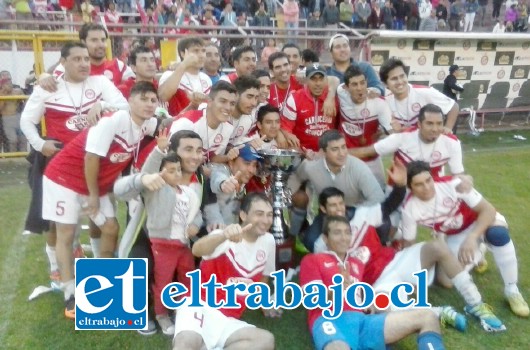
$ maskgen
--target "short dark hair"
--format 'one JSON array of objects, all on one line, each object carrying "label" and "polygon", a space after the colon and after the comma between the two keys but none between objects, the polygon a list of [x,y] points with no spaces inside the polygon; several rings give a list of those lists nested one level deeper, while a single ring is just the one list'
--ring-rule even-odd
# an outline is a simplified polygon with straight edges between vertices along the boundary
[{"label": "short dark hair", "polygon": [[288,63],[289,61],[289,59],[287,54],[282,51],[278,52],[275,52],[270,55],[268,59],[268,65],[270,70],[274,69],[273,68],[273,64],[275,60],[283,58],[287,59]]},{"label": "short dark hair", "polygon": [[247,46],[249,45],[245,46],[242,46],[238,47],[233,51],[231,55],[231,59],[232,63],[233,63],[240,60],[244,52],[254,52],[252,53],[256,54],[256,52],[252,46]]},{"label": "short dark hair", "polygon": [[280,115],[280,110],[276,107],[272,105],[268,104],[265,104],[258,108],[257,113],[257,122],[263,122],[264,117],[269,113],[276,113]]},{"label": "short dark hair", "polygon": [[256,78],[252,76],[242,76],[237,78],[236,78],[233,84],[236,89],[238,94],[241,94],[246,91],[252,88],[259,90],[261,85],[260,81]]},{"label": "short dark hair", "polygon": [[347,86],[349,84],[349,80],[354,77],[360,76],[362,75],[366,77],[364,73],[359,69],[359,67],[352,65],[350,65],[347,69],[344,74],[344,84]]},{"label": "short dark hair", "polygon": [[130,92],[130,97],[131,97],[138,94],[145,94],[149,92],[151,92],[157,95],[157,90],[155,86],[154,86],[152,82],[148,82],[142,81],[141,82],[137,82],[132,88]]},{"label": "short dark hair", "polygon": [[325,207],[329,198],[334,197],[342,197],[344,200],[344,192],[335,187],[325,187],[319,195],[318,199],[319,203],[319,205]]},{"label": "short dark hair", "polygon": [[61,49],[61,58],[62,58],[66,59],[70,54],[71,49],[76,48],[80,48],[87,49],[87,47],[84,43],[80,42],[75,42],[71,41],[64,44]]},{"label": "short dark hair", "polygon": [[285,49],[289,48],[293,48],[297,49],[300,56],[301,56],[301,49],[296,44],[292,43],[287,43],[282,47],[281,51],[283,52]]},{"label": "short dark hair", "polygon": [[270,199],[262,192],[251,192],[253,193],[246,194],[241,201],[240,210],[241,211],[247,213],[249,212],[253,202],[262,201],[268,203],[272,206]]},{"label": "short dark hair", "polygon": [[128,61],[129,65],[136,65],[137,55],[143,53],[149,53],[153,54],[151,50],[147,47],[142,45],[137,47],[132,50],[129,56],[129,60]]},{"label": "short dark hair", "polygon": [[184,38],[179,40],[178,45],[178,54],[181,60],[184,58],[183,55],[184,54],[186,50],[194,46],[198,46],[203,47],[205,46],[203,39],[195,37],[187,37],[189,38]]},{"label": "short dark hair", "polygon": [[172,151],[167,154],[167,155],[163,157],[161,161],[160,170],[162,170],[167,163],[179,163],[181,162],[181,158],[176,152]]},{"label": "short dark hair", "polygon": [[387,60],[386,60],[380,68],[379,73],[380,78],[383,83],[386,83],[390,71],[398,67],[402,67],[405,72],[406,72],[406,67],[403,61],[397,58],[391,58]]},{"label": "short dark hair", "polygon": [[341,216],[333,215],[331,216],[326,216],[324,220],[323,227],[322,231],[325,236],[328,237],[331,223],[336,223],[334,222],[343,223],[347,225],[350,226],[349,220],[344,216]]},{"label": "short dark hair", "polygon": [[200,136],[196,132],[189,130],[180,130],[173,134],[170,139],[170,144],[169,148],[171,152],[172,151],[176,152],[179,146],[182,139],[196,139],[200,140],[202,145],[202,140]]},{"label": "short dark hair", "polygon": [[429,103],[422,107],[419,112],[418,116],[418,120],[421,124],[425,119],[425,113],[439,113],[442,117],[443,119],[444,114],[442,110],[439,106]]},{"label": "short dark hair", "polygon": [[218,92],[222,91],[226,91],[231,94],[236,94],[237,96],[237,91],[235,87],[230,83],[226,81],[222,80],[220,80],[215,84],[213,85],[210,91],[209,96],[211,99],[214,99]]},{"label": "short dark hair", "polygon": [[304,49],[301,54],[303,61],[307,62],[311,62],[314,63],[319,62],[319,59],[318,54],[314,51],[310,49]]},{"label": "short dark hair", "polygon": [[430,173],[431,169],[429,164],[427,162],[423,161],[413,161],[408,164],[407,165],[407,187],[411,188],[411,185],[413,178],[417,175],[421,173],[426,172]]},{"label": "short dark hair", "polygon": [[271,77],[269,71],[262,69],[257,69],[253,72],[252,72],[251,76],[255,77],[257,79],[263,77]]},{"label": "short dark hair", "polygon": [[104,26],[100,24],[96,23],[86,23],[80,28],[79,33],[79,38],[82,42],[86,40],[88,36],[88,32],[93,31],[103,31],[105,34],[106,38],[108,38],[108,33]]},{"label": "short dark hair", "polygon": [[320,137],[318,142],[319,148],[325,151],[329,143],[329,142],[334,141],[341,140],[339,139],[344,139],[344,135],[337,130],[336,129],[332,129],[324,132],[321,137]]}]

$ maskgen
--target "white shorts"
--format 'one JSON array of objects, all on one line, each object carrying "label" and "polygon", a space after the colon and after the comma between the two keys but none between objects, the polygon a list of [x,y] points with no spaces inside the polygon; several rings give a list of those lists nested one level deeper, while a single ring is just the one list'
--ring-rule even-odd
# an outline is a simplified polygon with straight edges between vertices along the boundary
[{"label": "white shorts", "polygon": [[176,313],[174,342],[178,342],[178,334],[184,331],[193,331],[199,334],[202,338],[207,350],[216,349],[223,349],[228,338],[234,333],[240,329],[254,326],[245,322],[232,317],[227,317],[220,311],[207,306],[199,307],[191,307],[185,306],[178,309]]},{"label": "white shorts", "polygon": [[[64,224],[77,224],[80,216],[83,216],[83,208],[86,204],[88,196],[79,194],[74,191],[56,183],[44,176],[43,177],[43,210],[42,215],[43,219]],[[105,217],[110,218],[115,217],[115,207],[107,194],[100,197],[100,211]]]},{"label": "white shorts", "polygon": [[[474,223],[465,230],[458,234],[454,235],[446,235],[445,238],[450,251],[457,257],[460,247],[467,237],[473,230],[475,227],[476,223]],[[476,265],[478,263],[483,259],[482,253],[479,247],[475,253],[474,261]],[[501,214],[497,212],[495,218],[495,222],[501,222],[507,225],[505,217]],[[480,239],[481,243],[484,239]]]},{"label": "white shorts", "polygon": [[[419,242],[398,252],[397,252],[394,258],[385,268],[373,286],[376,292],[384,292],[388,293],[398,284],[406,282],[415,285],[417,284],[417,279],[413,274],[422,270],[421,263],[421,250],[425,242]],[[435,272],[434,266],[428,270],[428,285],[432,284],[434,278]]]}]

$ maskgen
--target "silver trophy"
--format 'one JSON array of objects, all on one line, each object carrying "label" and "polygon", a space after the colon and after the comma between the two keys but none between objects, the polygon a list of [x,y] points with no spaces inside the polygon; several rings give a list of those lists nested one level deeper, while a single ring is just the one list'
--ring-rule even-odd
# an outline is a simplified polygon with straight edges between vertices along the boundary
[{"label": "silver trophy", "polygon": [[301,156],[300,152],[293,150],[285,150],[274,149],[270,150],[262,150],[258,152],[264,159],[262,166],[266,171],[271,173],[270,192],[272,198],[273,220],[271,231],[278,246],[284,243],[287,235],[287,230],[283,214],[285,209],[291,207],[291,192],[286,183],[289,175],[296,170],[301,161]]}]

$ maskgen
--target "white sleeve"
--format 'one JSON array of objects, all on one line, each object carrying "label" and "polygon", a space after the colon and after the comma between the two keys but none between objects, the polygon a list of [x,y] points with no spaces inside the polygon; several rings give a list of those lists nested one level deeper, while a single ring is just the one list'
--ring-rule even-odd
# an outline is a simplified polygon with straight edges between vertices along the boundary
[{"label": "white sleeve", "polygon": [[[124,82],[131,78],[135,78],[136,77],[130,66],[127,66],[124,71],[122,77],[122,82]],[[124,62],[118,59],[117,62],[118,68],[121,72],[125,64]]]},{"label": "white sleeve", "polygon": [[60,62],[55,68],[52,75],[54,76],[52,77],[58,78],[63,76],[65,72],[65,68],[64,67]]},{"label": "white sleeve", "polygon": [[173,122],[170,129],[170,135],[172,135],[177,132],[183,130],[188,130],[193,131],[193,123],[187,118],[183,118],[181,117]]},{"label": "white sleeve", "polygon": [[[202,257],[202,259],[207,260],[213,259],[218,257],[224,253],[228,250],[231,242],[230,240],[225,240],[225,241],[218,245],[210,255],[206,255]],[[211,232],[207,235],[221,235],[223,234],[223,230],[218,229]]]},{"label": "white sleeve", "polygon": [[410,207],[404,207],[402,211],[401,223],[400,224],[403,239],[410,241],[415,241],[417,234],[417,224],[411,212]]},{"label": "white sleeve", "polygon": [[474,208],[475,207],[480,203],[483,198],[483,197],[478,191],[473,188],[469,192],[465,193],[461,193],[457,191],[457,197],[463,200],[470,208]]},{"label": "white sleeve", "polygon": [[173,72],[174,71],[167,71],[163,73],[159,80],[159,86],[160,86],[164,83],[165,83],[168,78],[170,77]]},{"label": "white sleeve", "polygon": [[107,78],[104,76],[100,76],[98,83],[100,85],[102,93],[102,99],[101,104],[103,109],[109,107],[122,110],[129,110],[129,106],[128,102],[117,87]]},{"label": "white sleeve", "polygon": [[464,168],[462,158],[462,151],[461,144],[459,140],[453,140],[448,140],[449,144],[450,152],[449,154],[451,155],[448,164],[452,175],[453,174],[459,174],[464,172]]},{"label": "white sleeve", "polygon": [[27,101],[21,115],[20,124],[21,129],[28,141],[35,150],[41,152],[44,144],[45,140],[40,137],[37,127],[45,111],[45,100],[50,94],[37,85]]},{"label": "white sleeve", "polygon": [[89,129],[85,149],[85,151],[95,154],[101,157],[105,157],[106,156],[116,134],[117,124],[119,124],[121,118],[115,114],[114,115],[107,117],[101,119],[98,124],[94,126]]},{"label": "white sleeve", "polygon": [[292,94],[290,94],[287,99],[285,107],[284,107],[282,112],[282,116],[291,121],[296,121],[297,115],[297,111],[296,104],[294,98]]},{"label": "white sleeve", "polygon": [[375,143],[373,146],[375,150],[378,155],[390,155],[398,150],[402,142],[403,133],[395,133]]},{"label": "white sleeve", "polygon": [[265,248],[267,251],[267,259],[265,267],[263,273],[264,276],[270,276],[270,274],[276,271],[276,246],[274,238],[271,233],[266,233],[268,234],[265,234],[266,241],[264,242]]},{"label": "white sleeve", "polygon": [[380,102],[380,103],[376,104],[378,105],[378,114],[377,112],[378,117],[379,125],[383,128],[388,131],[392,131],[391,122],[391,118],[392,114],[390,108],[387,103],[386,104],[382,98]]},{"label": "white sleeve", "polygon": [[[452,99],[446,96],[439,91],[432,87],[428,87],[430,88],[424,90],[428,97],[427,96],[428,103],[432,103],[440,107],[442,111],[445,115],[452,109],[455,103],[456,102]],[[422,90],[418,90],[416,91],[420,91],[424,92]]]}]

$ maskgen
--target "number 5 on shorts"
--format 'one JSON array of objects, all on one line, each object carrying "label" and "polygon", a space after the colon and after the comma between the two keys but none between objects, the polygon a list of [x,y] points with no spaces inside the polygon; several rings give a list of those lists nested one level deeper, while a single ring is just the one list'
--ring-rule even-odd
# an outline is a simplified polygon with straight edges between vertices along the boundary
[{"label": "number 5 on shorts", "polygon": [[65,201],[58,201],[56,205],[56,215],[61,216],[63,216],[65,213],[65,209],[64,207]]},{"label": "number 5 on shorts", "polygon": [[322,323],[322,328],[325,334],[330,335],[332,335],[336,333],[336,330],[332,322],[327,321]]}]

